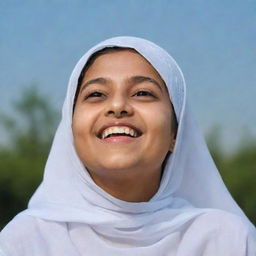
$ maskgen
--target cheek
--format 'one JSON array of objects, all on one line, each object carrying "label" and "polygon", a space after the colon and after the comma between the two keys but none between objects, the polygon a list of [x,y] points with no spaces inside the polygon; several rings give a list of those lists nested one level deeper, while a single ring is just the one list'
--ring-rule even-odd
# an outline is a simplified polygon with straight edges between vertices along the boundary
[{"label": "cheek", "polygon": [[[82,162],[85,164],[88,160],[89,159],[93,159],[94,154],[92,154],[95,147],[92,147],[90,137],[91,139],[90,133],[91,135],[93,131],[92,129],[94,122],[95,119],[93,114],[89,110],[88,112],[77,110],[74,114],[73,119],[72,126],[74,141],[74,146],[76,150],[77,154]],[[88,148],[90,149],[92,150],[88,150]]]},{"label": "cheek", "polygon": [[87,139],[90,138],[89,134],[92,134],[93,130],[92,130],[94,122],[94,116],[92,112],[88,111],[86,112],[79,109],[75,111],[73,118],[72,126],[74,141],[74,145],[79,156],[80,156],[81,159],[86,152],[86,150],[84,149],[88,148],[90,141]]},{"label": "cheek", "polygon": [[161,164],[170,148],[173,138],[172,131],[171,126],[172,128],[172,111],[168,109],[168,106],[159,106],[161,107],[149,109],[151,110],[144,110],[140,112],[142,116],[145,123],[147,135],[147,142],[146,144],[148,157],[155,160],[158,164]]},{"label": "cheek", "polygon": [[160,106],[149,108],[145,108],[140,110],[140,114],[145,123],[146,126],[148,131],[149,131],[157,137],[168,136],[170,136],[172,132],[171,128],[172,126],[172,112],[173,111],[169,110],[169,106],[161,105]]},{"label": "cheek", "polygon": [[74,137],[78,135],[81,135],[87,132],[93,131],[92,130],[96,114],[92,111],[88,109],[86,111],[82,108],[78,108],[80,109],[75,110],[72,124]]}]

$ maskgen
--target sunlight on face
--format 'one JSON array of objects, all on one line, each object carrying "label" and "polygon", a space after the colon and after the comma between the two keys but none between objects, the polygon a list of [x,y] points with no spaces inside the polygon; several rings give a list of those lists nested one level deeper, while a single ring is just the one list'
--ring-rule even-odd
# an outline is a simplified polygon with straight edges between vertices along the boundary
[{"label": "sunlight on face", "polygon": [[84,76],[74,111],[72,129],[73,127],[74,142],[77,153],[81,160],[87,168],[92,177],[100,176],[105,177],[113,175],[124,175],[127,177],[138,174],[142,177],[154,172],[161,172],[161,166],[167,153],[172,147],[175,134],[173,127],[174,115],[167,90],[164,83],[158,73],[146,59],[133,50],[123,50],[103,54],[96,59],[86,72]]}]

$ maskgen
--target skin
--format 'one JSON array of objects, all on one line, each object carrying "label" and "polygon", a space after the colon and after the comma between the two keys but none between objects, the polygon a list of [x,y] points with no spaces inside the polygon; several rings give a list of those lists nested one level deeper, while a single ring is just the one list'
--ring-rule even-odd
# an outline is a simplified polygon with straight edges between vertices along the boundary
[{"label": "skin", "polygon": [[[74,111],[72,127],[73,131],[75,148],[78,155],[90,174],[95,183],[108,193],[117,198],[125,201],[134,202],[148,201],[157,192],[161,177],[161,166],[168,151],[172,151],[175,142],[174,115],[167,90],[163,81],[158,73],[147,60],[133,50],[124,50],[102,54],[96,59],[86,72],[78,96]],[[99,129],[110,122],[124,122],[133,125],[142,132],[141,136],[129,142],[106,143],[98,137]]]}]

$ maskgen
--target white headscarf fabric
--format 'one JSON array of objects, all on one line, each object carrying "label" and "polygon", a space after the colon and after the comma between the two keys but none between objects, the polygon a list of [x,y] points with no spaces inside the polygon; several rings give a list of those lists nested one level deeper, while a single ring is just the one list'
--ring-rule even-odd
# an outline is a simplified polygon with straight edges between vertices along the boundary
[{"label": "white headscarf fabric", "polygon": [[[0,234],[0,255],[10,256],[35,255],[141,255],[153,256],[160,255],[197,256],[202,255],[242,255],[256,255],[255,244],[255,230],[253,226],[229,194],[208,151],[206,144],[191,114],[186,101],[186,87],[182,72],[172,57],[164,50],[153,43],[146,40],[134,37],[115,37],[102,42],[92,48],[79,60],[72,73],[62,111],[62,119],[56,133],[46,166],[43,181],[29,202],[28,209],[15,217]],[[94,53],[104,48],[114,46],[133,48],[151,63],[166,83],[178,122],[178,129],[175,147],[167,162],[158,192],[147,202],[136,203],[122,201],[108,194],[94,183],[75,151],[71,126],[72,122],[72,109],[79,76],[89,57]]]}]

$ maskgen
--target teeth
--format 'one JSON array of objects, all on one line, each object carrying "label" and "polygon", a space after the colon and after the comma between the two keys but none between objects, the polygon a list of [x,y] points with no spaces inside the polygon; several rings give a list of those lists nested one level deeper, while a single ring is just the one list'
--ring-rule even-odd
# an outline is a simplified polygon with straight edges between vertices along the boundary
[{"label": "teeth", "polygon": [[115,126],[112,130],[111,128],[112,133],[119,133],[120,129],[116,127]]},{"label": "teeth", "polygon": [[135,137],[137,136],[137,132],[131,128],[127,127],[110,127],[106,129],[105,129],[102,134],[101,137],[103,139],[107,137],[108,135],[113,134],[124,134],[124,133],[133,136],[131,137]]}]

